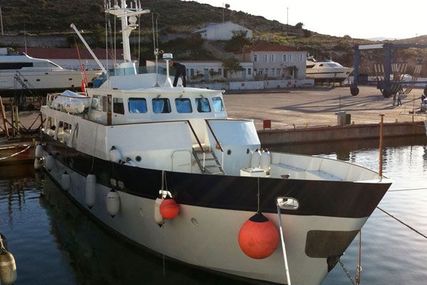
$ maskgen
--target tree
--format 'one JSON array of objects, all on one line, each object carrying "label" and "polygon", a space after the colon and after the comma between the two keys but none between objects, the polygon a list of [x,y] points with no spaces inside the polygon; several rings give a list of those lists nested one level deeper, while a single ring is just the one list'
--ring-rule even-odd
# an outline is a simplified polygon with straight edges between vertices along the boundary
[{"label": "tree", "polygon": [[295,26],[296,29],[302,29],[304,25],[302,22],[298,22]]},{"label": "tree", "polygon": [[229,72],[231,74],[243,70],[243,69],[240,64],[240,63],[237,59],[233,57],[230,57],[223,60],[223,65],[224,71],[225,73]]},{"label": "tree", "polygon": [[233,36],[230,40],[225,43],[224,49],[229,52],[241,52],[242,48],[245,46],[250,44],[250,40],[247,37],[247,31],[233,31]]}]

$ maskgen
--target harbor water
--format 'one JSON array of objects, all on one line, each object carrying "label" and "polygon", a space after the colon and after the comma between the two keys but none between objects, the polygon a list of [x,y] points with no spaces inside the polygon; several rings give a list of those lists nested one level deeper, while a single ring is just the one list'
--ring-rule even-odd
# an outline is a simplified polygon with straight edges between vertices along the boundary
[{"label": "harbor water", "polygon": [[[15,256],[18,274],[16,285],[57,284],[171,284],[246,284],[244,281],[233,279],[217,274],[200,270],[175,262],[146,250],[135,246],[109,232],[104,228],[86,216],[58,190],[56,185],[41,173],[33,173],[32,164],[7,166],[0,168],[0,232],[7,237],[8,248]],[[362,230],[361,262],[362,266],[361,284],[377,285],[384,284],[424,284],[427,279],[427,239],[423,236],[427,235],[427,139],[423,137],[414,139],[386,140],[383,152],[383,174],[393,179],[394,183]],[[365,141],[360,142],[312,145],[285,146],[280,149],[289,152],[311,154],[345,160],[373,169],[378,169],[379,156],[376,141]],[[350,274],[354,276],[359,248],[358,236],[341,259]],[[352,284],[338,263],[321,285]]]}]

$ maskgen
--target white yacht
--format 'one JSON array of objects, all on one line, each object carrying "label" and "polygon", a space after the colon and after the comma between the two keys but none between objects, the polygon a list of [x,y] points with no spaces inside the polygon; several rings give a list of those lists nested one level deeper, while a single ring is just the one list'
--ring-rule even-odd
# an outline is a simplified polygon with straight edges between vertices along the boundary
[{"label": "white yacht", "polygon": [[[121,70],[110,76],[97,88],[87,88],[85,94],[66,93],[49,96],[47,104],[40,109],[45,121],[41,144],[35,148],[35,168],[42,168],[59,185],[62,192],[81,207],[83,211],[126,240],[174,260],[196,267],[252,280],[282,284],[318,285],[333,268],[387,191],[391,184],[390,180],[371,170],[352,164],[327,158],[262,151],[253,120],[229,119],[223,101],[223,91],[172,86],[170,77],[153,74],[137,74],[130,56],[129,35],[137,26],[137,17],[150,11],[142,9],[139,1],[128,6],[125,0],[113,5],[106,1],[105,12],[121,19],[125,61],[117,68]],[[166,67],[172,55],[166,54]]]},{"label": "white yacht", "polygon": [[94,71],[85,71],[83,75],[81,71],[65,69],[53,62],[46,59],[34,58],[24,53],[20,54],[8,52],[8,48],[0,48],[0,94],[3,96],[14,95],[17,91],[28,90],[34,94],[46,94],[50,92],[56,92],[68,89],[81,91],[82,81],[85,76],[90,80],[100,72]]},{"label": "white yacht", "polygon": [[346,79],[347,79],[353,70],[353,68],[345,67],[338,63],[333,61],[317,61],[312,57],[308,57],[306,63],[306,77],[313,79],[317,82],[335,82],[342,83]]}]

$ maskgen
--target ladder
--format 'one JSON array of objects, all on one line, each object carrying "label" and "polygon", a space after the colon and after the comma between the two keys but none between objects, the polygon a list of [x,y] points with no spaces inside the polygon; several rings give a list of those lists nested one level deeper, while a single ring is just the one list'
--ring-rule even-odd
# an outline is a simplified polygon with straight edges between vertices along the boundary
[{"label": "ladder", "polygon": [[192,152],[194,157],[202,173],[218,175],[224,175],[225,173],[217,157],[210,147],[204,146],[200,147],[199,145],[195,145],[194,147],[193,145]]}]

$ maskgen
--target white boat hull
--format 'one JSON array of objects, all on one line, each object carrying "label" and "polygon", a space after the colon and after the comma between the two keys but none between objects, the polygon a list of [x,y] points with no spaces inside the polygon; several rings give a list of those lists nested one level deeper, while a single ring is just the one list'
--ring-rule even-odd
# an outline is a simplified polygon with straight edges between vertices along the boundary
[{"label": "white boat hull", "polygon": [[[120,201],[120,211],[115,217],[111,217],[107,210],[106,203],[106,197],[112,188],[96,183],[96,192],[95,205],[90,209],[85,203],[85,192],[86,178],[56,160],[54,169],[47,172],[57,184],[61,185],[62,173],[67,172],[71,178],[71,185],[68,191],[62,189],[76,202],[99,221],[128,239],[163,255],[195,266],[246,278],[284,284],[286,283],[283,259],[283,253],[280,247],[268,258],[260,260],[250,258],[243,254],[239,247],[237,238],[241,225],[254,214],[254,212],[202,207],[180,204],[180,216],[173,220],[169,220],[161,227],[154,221],[154,200],[119,191]],[[292,283],[308,285],[320,284],[328,272],[328,258],[312,258],[306,255],[306,244],[307,234],[311,231],[342,231],[347,232],[358,231],[366,221],[368,217],[356,218],[336,218],[325,216],[311,216],[283,214],[282,218]],[[263,213],[278,226],[278,215],[273,213]],[[140,187],[144,187],[143,180]]]}]

